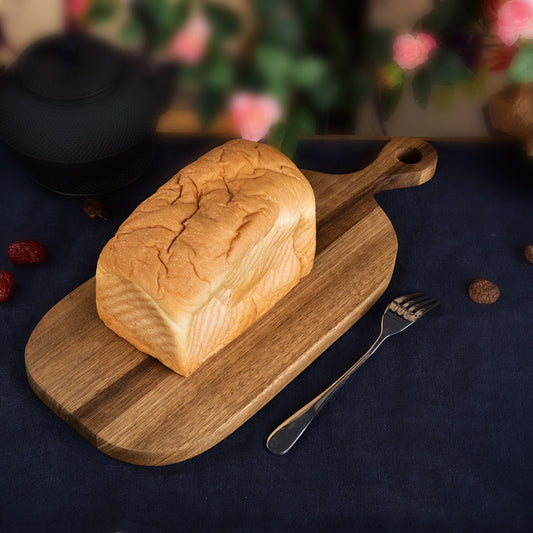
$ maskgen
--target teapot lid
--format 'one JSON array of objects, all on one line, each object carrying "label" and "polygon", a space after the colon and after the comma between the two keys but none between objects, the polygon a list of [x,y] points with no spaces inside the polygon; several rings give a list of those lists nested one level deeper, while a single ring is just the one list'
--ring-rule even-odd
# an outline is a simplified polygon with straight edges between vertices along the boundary
[{"label": "teapot lid", "polygon": [[26,89],[42,97],[59,100],[77,100],[92,97],[104,91],[116,82],[117,77],[124,66],[125,62],[118,50],[101,40],[91,36],[82,34],[65,34],[47,38],[28,48],[21,56],[14,66],[15,75]]}]

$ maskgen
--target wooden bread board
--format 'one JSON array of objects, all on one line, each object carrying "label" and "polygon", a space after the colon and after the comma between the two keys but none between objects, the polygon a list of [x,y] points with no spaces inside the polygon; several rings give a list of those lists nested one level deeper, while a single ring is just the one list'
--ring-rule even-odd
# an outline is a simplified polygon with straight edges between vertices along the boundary
[{"label": "wooden bread board", "polygon": [[27,344],[25,357],[28,382],[40,399],[101,451],[119,460],[142,465],[162,465],[183,461],[209,449],[233,432],[268,402],[363,315],[386,289],[393,272],[397,250],[397,239],[390,221],[372,196],[382,190],[419,185],[433,176],[437,160],[436,152],[430,145],[417,138],[395,138],[387,144],[373,163],[361,171],[343,175],[333,175],[303,170],[315,190],[317,214],[317,249],[313,271],[273,308],[239,337],[186,378],[174,373],[156,360],[138,351],[107,328],[98,318],[95,303],[95,279],[88,280],[53,307],[37,325]]}]

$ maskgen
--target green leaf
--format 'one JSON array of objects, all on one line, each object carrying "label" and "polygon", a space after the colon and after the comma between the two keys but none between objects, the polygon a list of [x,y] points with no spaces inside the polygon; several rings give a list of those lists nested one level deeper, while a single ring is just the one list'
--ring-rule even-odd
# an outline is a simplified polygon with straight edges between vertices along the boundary
[{"label": "green leaf", "polygon": [[527,45],[522,48],[519,51],[515,56],[512,61],[508,71],[508,79],[513,82],[524,83],[533,82],[533,45]]},{"label": "green leaf", "polygon": [[388,120],[394,113],[398,104],[403,91],[403,83],[393,88],[382,88],[380,95],[380,101],[382,113],[385,120]]},{"label": "green leaf", "polygon": [[263,74],[268,81],[281,80],[287,78],[291,71],[293,64],[292,59],[284,48],[270,45],[259,45],[255,54],[255,63],[260,72]]},{"label": "green leaf", "polygon": [[191,5],[189,0],[181,0],[173,5],[172,25],[174,29],[178,28],[183,25],[189,16],[190,12]]},{"label": "green leaf", "polygon": [[431,92],[431,87],[432,87],[430,74],[426,68],[422,68],[415,74],[412,81],[413,95],[416,102],[422,109],[426,109],[428,100]]},{"label": "green leaf", "polygon": [[215,40],[223,40],[238,33],[241,27],[240,20],[234,11],[219,4],[207,4],[205,7],[206,14],[212,25]]},{"label": "green leaf", "polygon": [[327,67],[324,61],[313,57],[307,57],[299,61],[295,62],[294,67],[292,70],[292,77],[296,86],[306,89],[310,89],[315,85],[321,82],[327,76]]},{"label": "green leaf", "polygon": [[294,17],[289,17],[285,16],[282,18],[276,18],[265,24],[261,37],[261,41],[282,47],[293,48],[297,46],[302,41],[302,26],[300,20]]},{"label": "green leaf", "polygon": [[316,128],[316,121],[314,116],[308,107],[300,104],[290,113],[289,120],[290,127],[297,135],[310,136],[314,135]]},{"label": "green leaf", "polygon": [[122,28],[122,37],[124,41],[127,45],[138,45],[143,35],[143,29],[139,21],[135,18],[130,18],[125,23]]},{"label": "green leaf", "polygon": [[327,111],[333,106],[339,95],[341,89],[339,81],[330,76],[321,81],[321,83],[315,85],[309,93],[315,106],[321,111]]},{"label": "green leaf", "polygon": [[266,92],[280,102],[284,106],[290,97],[291,91],[290,85],[286,81],[282,80],[276,80],[270,82],[267,87]]},{"label": "green leaf", "polygon": [[427,68],[430,79],[433,84],[442,85],[448,85],[460,82],[472,75],[472,73],[465,65],[460,57],[455,53],[449,50],[443,49],[436,49],[430,58]]},{"label": "green leaf", "polygon": [[289,157],[292,158],[296,150],[298,140],[296,133],[290,125],[286,123],[279,123],[272,128],[268,140],[271,145],[282,152]]},{"label": "green leaf", "polygon": [[212,88],[202,87],[198,96],[198,108],[200,123],[203,130],[207,129],[212,123],[224,106],[226,98],[224,92]]},{"label": "green leaf", "polygon": [[404,82],[404,71],[395,63],[393,62],[379,69],[379,78],[380,84],[391,88],[395,87],[400,84]]},{"label": "green leaf", "polygon": [[[157,50],[167,44],[173,34],[186,19],[189,13],[190,3],[188,0],[183,0],[175,5],[167,0],[137,0],[138,10],[144,13],[144,17],[153,25],[153,45]],[[139,17],[141,24],[142,26],[142,21]]]},{"label": "green leaf", "polygon": [[262,90],[271,94],[277,98],[283,103],[288,97],[289,93],[293,60],[287,53],[286,49],[266,44],[262,44],[256,49],[254,59],[254,68],[257,72],[257,77],[263,80],[264,84]]},{"label": "green leaf", "polygon": [[183,64],[178,71],[178,82],[180,86],[185,87],[195,87],[201,84],[201,80],[202,74],[201,70],[198,65],[191,65]]},{"label": "green leaf", "polygon": [[234,73],[233,66],[230,60],[225,57],[219,56],[211,59],[203,66],[203,83],[207,86],[213,89],[224,90],[230,89],[232,87],[234,80]]},{"label": "green leaf", "polygon": [[114,14],[116,10],[116,4],[111,0],[95,0],[91,5],[90,9],[88,13],[88,18],[90,22],[94,23],[98,23],[106,20]]}]

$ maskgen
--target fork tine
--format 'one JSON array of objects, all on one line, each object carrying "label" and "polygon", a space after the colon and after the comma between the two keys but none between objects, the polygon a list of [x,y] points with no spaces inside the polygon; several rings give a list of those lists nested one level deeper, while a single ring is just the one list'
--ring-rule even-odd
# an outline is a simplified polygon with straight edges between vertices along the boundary
[{"label": "fork tine", "polygon": [[414,296],[403,301],[400,305],[400,306],[403,310],[407,310],[417,302],[427,298],[427,296],[422,293],[416,293]]},{"label": "fork tine", "polygon": [[422,306],[413,312],[416,316],[416,318],[420,318],[420,317],[436,307],[440,304],[440,302],[436,300],[432,299],[432,303],[431,304]]},{"label": "fork tine", "polygon": [[409,302],[402,307],[406,308],[408,311],[412,311],[423,306],[427,304],[431,304],[435,300],[433,298],[426,295],[424,295],[419,298],[416,299]]},{"label": "fork tine", "polygon": [[403,307],[406,301],[413,298],[422,296],[424,294],[420,292],[418,292],[398,297],[394,300],[394,304],[395,303],[402,306]]}]

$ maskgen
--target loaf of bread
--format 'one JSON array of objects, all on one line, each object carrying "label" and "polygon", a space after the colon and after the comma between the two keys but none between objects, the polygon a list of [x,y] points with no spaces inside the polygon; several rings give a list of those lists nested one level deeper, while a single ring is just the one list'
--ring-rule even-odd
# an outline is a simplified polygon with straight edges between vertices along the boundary
[{"label": "loaf of bread", "polygon": [[103,249],[98,261],[96,276],[96,302],[99,316],[108,327],[140,350],[155,357],[175,372],[188,376],[203,362],[239,335],[292,289],[299,280],[310,272],[314,259],[316,235],[314,194],[310,184],[290,160],[270,146],[243,140],[233,140],[209,152],[182,170],[150,197],[138,206]]}]

